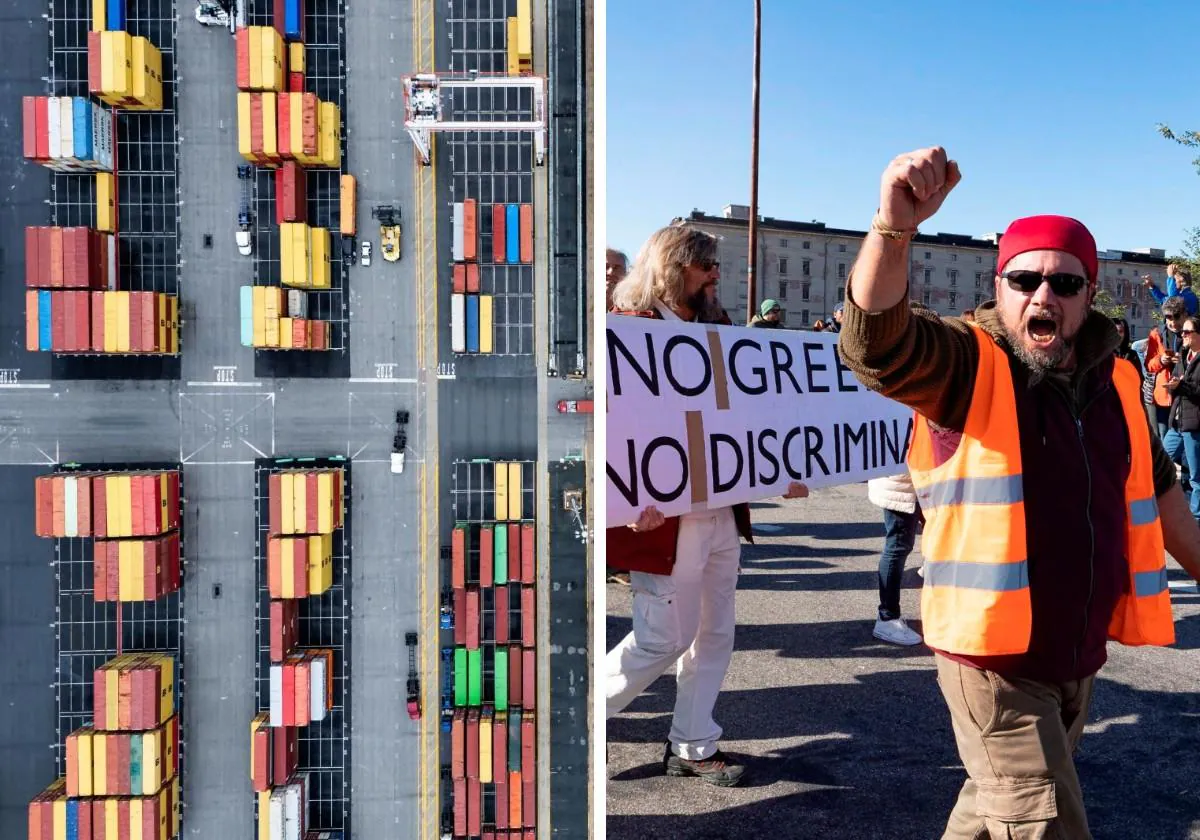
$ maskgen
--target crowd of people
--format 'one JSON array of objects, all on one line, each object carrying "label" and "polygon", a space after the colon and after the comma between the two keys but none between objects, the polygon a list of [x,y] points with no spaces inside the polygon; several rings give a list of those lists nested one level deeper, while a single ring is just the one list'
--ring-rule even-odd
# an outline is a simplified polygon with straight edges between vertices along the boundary
[{"label": "crowd of people", "polygon": [[[1031,216],[1011,222],[1000,242],[992,300],[958,317],[944,317],[908,300],[908,250],[918,227],[936,213],[962,175],[940,146],[900,154],[883,173],[876,213],[846,285],[844,301],[825,328],[837,332],[841,360],[865,386],[914,410],[908,474],[869,481],[867,498],[883,510],[885,545],[879,564],[879,606],[872,634],[887,643],[930,647],[966,778],[948,820],[944,838],[1091,837],[1073,755],[1086,723],[1095,677],[1107,660],[1107,644],[1171,645],[1174,631],[1165,556],[1168,551],[1188,575],[1200,582],[1200,320],[1187,269],[1171,264],[1163,291],[1146,277],[1164,320],[1142,343],[1131,342],[1129,324],[1093,309],[1098,279],[1097,245],[1084,223],[1060,215]],[[722,751],[713,709],[734,649],[735,597],[742,541],[754,542],[748,504],[669,517],[648,506],[633,525],[608,529],[607,566],[627,574],[633,593],[632,630],[607,656],[607,716],[616,715],[670,667],[676,672],[677,700],[662,762],[664,773],[729,786],[743,782],[746,764]],[[678,223],[651,235],[631,268],[621,252],[607,251],[608,304],[611,314],[674,321],[730,323],[717,298],[717,239]],[[922,561],[921,635],[908,626],[900,610],[901,576],[920,532]],[[764,300],[749,326],[781,329],[781,306]],[[807,497],[807,487],[792,482],[786,497]]]}]

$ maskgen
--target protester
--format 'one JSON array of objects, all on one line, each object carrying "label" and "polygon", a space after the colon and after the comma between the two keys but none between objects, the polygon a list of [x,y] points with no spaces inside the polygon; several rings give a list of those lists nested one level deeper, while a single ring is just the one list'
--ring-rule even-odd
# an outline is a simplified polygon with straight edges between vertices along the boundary
[{"label": "protester", "polygon": [[884,171],[877,211],[848,283],[846,323],[839,343],[843,360],[866,386],[917,410],[908,464],[926,519],[922,549],[926,562],[922,609],[924,640],[934,651],[940,687],[948,704],[959,753],[969,776],[948,821],[944,838],[1091,837],[1072,755],[1086,723],[1096,673],[1105,662],[1107,637],[1131,645],[1168,645],[1175,641],[1163,545],[1193,578],[1200,579],[1200,531],[1175,480],[1174,468],[1143,420],[1137,377],[1112,357],[1120,341],[1110,319],[1089,308],[1097,289],[1097,244],[1082,222],[1055,215],[1014,220],[1000,240],[993,299],[977,309],[975,324],[911,312],[908,303],[908,250],[919,224],[930,218],[961,179],[959,167],[936,146],[898,156]]},{"label": "protester", "polygon": [[1168,297],[1178,296],[1183,298],[1187,314],[1197,314],[1200,302],[1191,287],[1192,285],[1190,273],[1186,267],[1171,262],[1167,267],[1167,280],[1165,284],[1165,292],[1161,290],[1154,284],[1153,279],[1150,275],[1143,275],[1142,280],[1155,302],[1161,306]]},{"label": "protester", "polygon": [[1166,434],[1168,413],[1171,402],[1171,396],[1166,386],[1182,348],[1182,339],[1178,332],[1179,327],[1185,314],[1185,305],[1182,297],[1174,296],[1166,299],[1162,304],[1163,328],[1155,327],[1148,336],[1145,367],[1153,381],[1153,399],[1155,406],[1154,422],[1160,437]]},{"label": "protester", "polygon": [[1184,352],[1175,365],[1166,387],[1172,396],[1167,432],[1162,441],[1164,448],[1176,463],[1185,463],[1191,477],[1190,507],[1192,515],[1200,522],[1200,352],[1200,335],[1196,332],[1200,318],[1191,315],[1182,321],[1180,334],[1184,343]]},{"label": "protester", "polygon": [[873,631],[874,637],[890,643],[908,646],[919,644],[922,640],[920,635],[908,627],[901,614],[900,599],[902,579],[905,563],[914,548],[918,527],[923,519],[910,475],[906,472],[896,476],[868,480],[868,500],[884,511],[885,542],[879,563],[879,598],[878,616]]},{"label": "protester", "polygon": [[967,309],[962,312],[961,315],[962,320],[970,322],[975,322],[975,309]]},{"label": "protester", "polygon": [[613,291],[618,283],[626,276],[628,268],[628,260],[624,252],[611,248],[606,248],[606,311],[611,311],[613,307]]},{"label": "protester", "polygon": [[826,331],[837,333],[841,331],[844,314],[844,303],[838,303],[833,310],[833,317],[832,321],[826,324]]},{"label": "protester", "polygon": [[758,328],[772,328],[776,329],[783,328],[782,315],[780,304],[776,300],[766,299],[761,303],[759,313],[752,318],[748,326]]},{"label": "protester", "polygon": [[822,332],[827,331],[828,327],[827,323],[823,319],[819,319],[814,322],[812,327],[812,331],[818,332]]},{"label": "protester", "polygon": [[1122,317],[1114,317],[1112,320],[1120,338],[1120,343],[1115,353],[1116,357],[1130,362],[1138,373],[1140,381],[1144,380],[1144,375],[1141,358],[1137,352],[1133,349],[1130,336],[1130,326],[1127,320]]},{"label": "protester", "polygon": [[[735,786],[742,781],[746,768],[723,753],[717,746],[723,730],[713,719],[713,709],[732,655],[735,623],[734,601],[740,562],[739,536],[752,543],[749,506],[742,504],[666,518],[653,507],[646,508],[634,525],[608,529],[608,565],[630,570],[634,599],[632,632],[607,655],[607,718],[617,714],[673,664],[676,668],[677,696],[669,741],[662,761],[666,775],[695,776],[718,786]],[[632,273],[614,290],[614,314],[674,321],[729,323],[728,316],[715,297],[719,272],[716,237],[692,228],[673,224],[654,233],[640,251]],[[795,482],[789,487],[788,498],[807,496],[807,488]]]}]

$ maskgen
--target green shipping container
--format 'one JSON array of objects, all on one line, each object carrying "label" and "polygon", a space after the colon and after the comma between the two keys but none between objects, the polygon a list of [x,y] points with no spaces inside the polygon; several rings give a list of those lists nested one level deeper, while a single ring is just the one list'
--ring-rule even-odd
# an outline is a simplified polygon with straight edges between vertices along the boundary
[{"label": "green shipping container", "polygon": [[508,650],[498,646],[495,651],[494,674],[495,681],[494,704],[497,711],[507,710],[508,676]]},{"label": "green shipping container", "polygon": [[454,703],[456,707],[465,707],[467,703],[467,678],[468,674],[467,661],[467,650],[463,647],[456,647],[454,655]]},{"label": "green shipping container", "polygon": [[521,711],[515,709],[510,712],[508,722],[508,768],[510,772],[521,770]]},{"label": "green shipping container", "polygon": [[507,529],[504,525],[500,525],[494,529],[494,584],[500,585],[508,582],[507,570],[508,566]]},{"label": "green shipping container", "polygon": [[130,738],[130,782],[133,795],[141,795],[143,791],[143,742],[142,733],[123,735]]},{"label": "green shipping container", "polygon": [[468,665],[467,670],[468,675],[467,688],[467,706],[480,706],[482,702],[482,649],[467,650]]}]

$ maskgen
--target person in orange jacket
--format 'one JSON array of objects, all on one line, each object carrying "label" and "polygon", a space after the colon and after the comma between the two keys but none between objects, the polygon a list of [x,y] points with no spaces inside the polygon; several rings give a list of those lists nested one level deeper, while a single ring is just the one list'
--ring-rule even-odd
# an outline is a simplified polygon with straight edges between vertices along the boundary
[{"label": "person in orange jacket", "polygon": [[1161,307],[1165,326],[1153,328],[1147,338],[1145,367],[1153,380],[1153,402],[1155,407],[1152,419],[1157,428],[1160,437],[1166,434],[1168,414],[1172,400],[1172,395],[1167,387],[1171,372],[1178,361],[1182,347],[1182,338],[1179,332],[1185,312],[1185,303],[1181,297],[1175,296],[1166,299]]}]

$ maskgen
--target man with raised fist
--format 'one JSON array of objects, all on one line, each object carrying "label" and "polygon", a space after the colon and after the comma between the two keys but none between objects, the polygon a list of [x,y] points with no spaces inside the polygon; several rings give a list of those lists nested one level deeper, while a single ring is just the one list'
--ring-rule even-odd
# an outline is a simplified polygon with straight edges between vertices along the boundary
[{"label": "man with raised fist", "polygon": [[919,226],[934,215],[963,176],[941,146],[900,154],[883,173],[879,207],[849,280],[840,349],[845,362],[865,385],[917,411],[908,464],[925,515],[922,626],[925,642],[934,650],[939,683],[950,710],[957,747],[969,776],[948,821],[945,838],[1090,838],[1082,795],[1072,756],[1086,720],[1095,676],[1105,661],[1108,638],[1130,645],[1169,645],[1175,640],[1163,546],[1193,578],[1200,579],[1200,533],[1177,484],[1174,467],[1149,429],[1136,369],[1113,356],[1120,339],[1110,320],[1090,308],[1097,281],[1097,249],[1090,231],[1074,218],[1045,215],[1016,219],[1000,240],[993,299],[976,309],[974,323],[939,316],[908,304],[909,245]]}]

